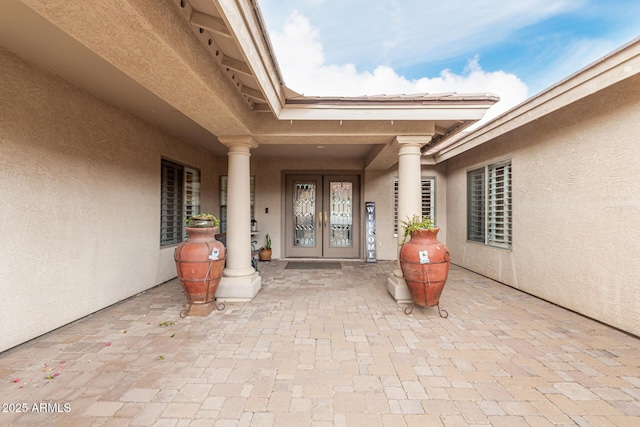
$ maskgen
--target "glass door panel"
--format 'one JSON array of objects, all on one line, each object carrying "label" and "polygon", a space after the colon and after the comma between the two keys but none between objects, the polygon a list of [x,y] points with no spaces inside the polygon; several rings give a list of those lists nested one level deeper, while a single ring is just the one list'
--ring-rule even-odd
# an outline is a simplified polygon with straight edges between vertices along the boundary
[{"label": "glass door panel", "polygon": [[325,175],[323,181],[324,186],[323,199],[323,215],[327,215],[327,220],[323,221],[323,258],[360,258],[360,211],[359,207],[360,201],[360,175]]},{"label": "glass door panel", "polygon": [[353,237],[352,233],[353,225],[352,207],[353,183],[340,181],[340,182],[333,181],[329,183],[329,242],[330,247],[339,247],[341,248],[353,246]]},{"label": "glass door panel", "polygon": [[322,177],[318,175],[287,175],[286,180],[285,205],[285,256],[290,257],[302,257],[317,258],[322,256],[322,207]]},{"label": "glass door panel", "polygon": [[315,222],[316,216],[316,182],[295,182],[293,203],[294,231],[295,229],[293,245],[296,247],[316,247],[316,226]]}]

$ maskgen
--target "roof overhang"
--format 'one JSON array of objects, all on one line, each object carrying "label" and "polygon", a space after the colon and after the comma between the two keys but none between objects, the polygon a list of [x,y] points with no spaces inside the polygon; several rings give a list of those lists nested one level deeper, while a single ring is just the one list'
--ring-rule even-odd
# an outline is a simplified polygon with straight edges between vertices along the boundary
[{"label": "roof overhang", "polygon": [[492,98],[488,96],[481,101],[467,104],[442,102],[441,104],[423,104],[417,103],[409,105],[402,105],[387,103],[365,102],[354,104],[347,101],[341,103],[325,104],[320,103],[314,104],[300,104],[287,102],[277,117],[282,120],[407,120],[411,121],[418,120],[480,120],[493,102],[488,101]]},{"label": "roof overhang", "polygon": [[499,99],[492,94],[428,94],[349,97],[317,97],[303,96],[285,86],[256,0],[159,0],[151,3],[129,0],[101,0],[99,8],[87,8],[82,0],[6,0],[0,20],[0,45],[58,75],[75,85],[182,140],[204,148],[219,155],[226,153],[226,147],[218,141],[217,136],[245,135],[253,137],[260,146],[254,151],[257,156],[295,152],[287,148],[294,145],[326,145],[322,155],[331,157],[358,156],[363,160],[401,135],[435,135],[440,138],[456,133],[481,119],[486,110]]}]

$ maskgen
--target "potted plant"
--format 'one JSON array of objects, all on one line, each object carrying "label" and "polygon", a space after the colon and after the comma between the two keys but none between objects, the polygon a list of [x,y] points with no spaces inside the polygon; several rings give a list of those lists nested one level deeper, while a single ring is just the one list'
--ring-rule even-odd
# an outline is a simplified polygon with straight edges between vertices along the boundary
[{"label": "potted plant", "polygon": [[188,228],[219,228],[220,221],[212,214],[205,213],[201,213],[184,219],[185,223],[186,223]]},{"label": "potted plant", "polygon": [[[439,299],[448,276],[450,261],[450,255],[447,247],[436,239],[440,229],[434,223],[430,217],[415,215],[400,223],[404,229],[404,236],[399,255],[400,263],[404,278],[411,293],[414,305],[421,307],[436,306],[441,317],[447,317],[449,313],[439,308]],[[413,305],[405,310],[408,315],[413,309]]]},{"label": "potted plant", "polygon": [[220,221],[213,214],[201,213],[185,219],[187,236],[187,240],[180,243],[175,249],[174,258],[178,275],[188,301],[187,309],[181,313],[182,317],[189,315],[194,316],[207,316],[214,308],[223,309],[225,304],[215,305],[215,293],[221,279],[225,263],[225,246],[215,238]]},{"label": "potted plant", "polygon": [[266,244],[260,248],[259,257],[261,262],[262,261],[270,261],[271,259],[272,254],[271,243],[271,239],[268,233],[265,235]]}]

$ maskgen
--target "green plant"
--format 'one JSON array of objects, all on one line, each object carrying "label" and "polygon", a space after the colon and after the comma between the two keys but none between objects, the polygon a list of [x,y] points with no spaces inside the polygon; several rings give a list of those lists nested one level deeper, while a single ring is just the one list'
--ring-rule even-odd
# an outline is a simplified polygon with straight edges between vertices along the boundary
[{"label": "green plant", "polygon": [[199,213],[201,214],[192,215],[194,216],[184,218],[184,221],[187,225],[191,219],[210,219],[213,221],[213,225],[214,227],[218,227],[220,223],[220,220],[212,214],[206,213]]},{"label": "green plant", "polygon": [[261,249],[271,249],[271,239],[268,233],[267,233],[265,237],[266,243]]},{"label": "green plant", "polygon": [[401,244],[402,245],[406,242],[411,233],[421,230],[434,230],[435,224],[431,218],[432,217],[425,216],[413,215],[411,218],[407,217],[407,220],[401,220],[401,224],[404,230],[403,240]]}]

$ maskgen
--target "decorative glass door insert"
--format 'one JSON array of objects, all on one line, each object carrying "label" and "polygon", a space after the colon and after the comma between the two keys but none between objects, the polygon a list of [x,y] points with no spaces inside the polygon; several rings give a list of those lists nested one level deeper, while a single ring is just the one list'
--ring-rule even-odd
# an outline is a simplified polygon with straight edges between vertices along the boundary
[{"label": "decorative glass door insert", "polygon": [[359,175],[287,175],[285,201],[286,206],[285,225],[285,257],[330,258],[356,258],[360,257],[359,227],[359,192]]},{"label": "decorative glass door insert", "polygon": [[316,182],[297,182],[294,189],[293,212],[294,227],[295,231],[293,245],[296,247],[316,247],[316,227],[315,223],[316,215]]},{"label": "decorative glass door insert", "polygon": [[330,200],[329,203],[330,211],[329,216],[330,220],[329,225],[329,243],[330,247],[337,247],[341,248],[353,246],[353,213],[352,209],[353,201],[353,182],[339,182],[331,181],[329,184],[330,191],[329,196]]}]

